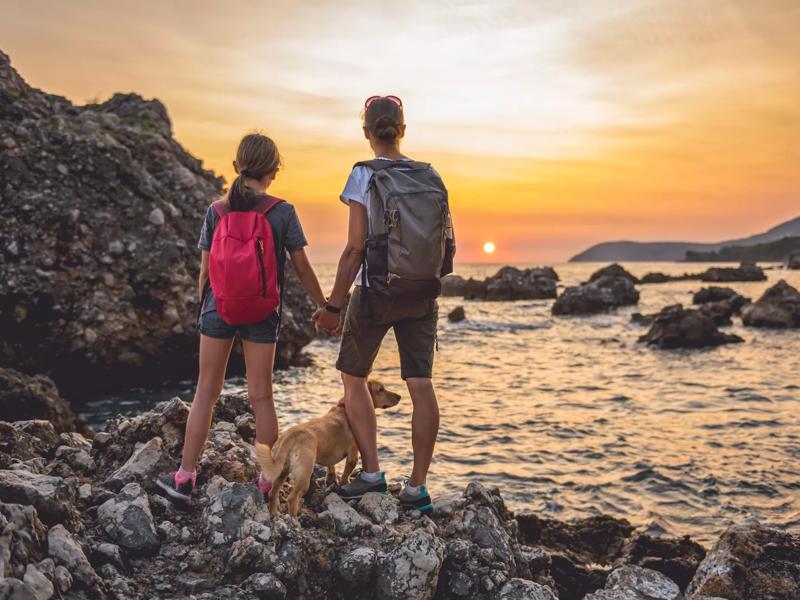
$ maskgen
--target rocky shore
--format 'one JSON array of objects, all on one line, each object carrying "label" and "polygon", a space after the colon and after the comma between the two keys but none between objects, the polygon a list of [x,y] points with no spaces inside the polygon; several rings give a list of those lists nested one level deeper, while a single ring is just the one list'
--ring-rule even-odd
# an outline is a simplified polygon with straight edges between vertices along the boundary
[{"label": "rocky shore", "polygon": [[[29,86],[11,66],[8,56],[0,52],[0,193],[5,222],[0,251],[0,365],[31,375],[47,374],[67,399],[98,389],[158,383],[193,375],[196,365],[197,280],[199,257],[196,245],[205,210],[222,192],[223,181],[175,141],[166,108],[156,100],[146,100],[135,94],[116,94],[106,102],[81,106]],[[286,286],[286,306],[277,363],[281,366],[300,360],[300,351],[314,336],[309,320],[313,307],[292,275]],[[232,369],[242,371],[241,361],[235,360]]]},{"label": "rocky shore", "polygon": [[255,474],[252,418],[245,395],[232,395],[221,398],[201,464],[202,478],[191,507],[176,507],[154,491],[153,476],[177,464],[188,407],[178,397],[134,418],[118,418],[90,440],[78,433],[58,433],[49,421],[0,422],[0,577],[0,599],[84,598],[393,599],[465,598],[515,600],[710,600],[791,600],[800,588],[800,538],[749,521],[729,528],[711,550],[686,538],[674,538],[637,529],[624,520],[598,515],[570,522],[548,519],[531,512],[514,513],[506,506],[499,491],[474,482],[451,494],[439,489],[431,516],[400,509],[395,485],[388,496],[370,494],[356,504],[346,504],[326,486],[323,472],[318,473],[297,521],[285,516],[272,518],[250,478]]}]

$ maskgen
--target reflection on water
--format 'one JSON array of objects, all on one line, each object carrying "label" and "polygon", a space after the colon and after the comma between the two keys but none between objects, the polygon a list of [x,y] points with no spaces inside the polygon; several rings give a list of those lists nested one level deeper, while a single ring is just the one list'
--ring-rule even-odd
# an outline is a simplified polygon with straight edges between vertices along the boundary
[{"label": "reflection on water", "polygon": [[[655,522],[676,534],[688,533],[708,544],[728,523],[753,514],[770,523],[800,530],[800,331],[772,331],[743,328],[738,320],[732,328],[746,343],[699,351],[655,351],[635,343],[644,330],[629,323],[631,312],[652,312],[675,302],[691,303],[690,293],[703,285],[695,281],[641,286],[641,305],[603,316],[555,318],[550,315],[550,301],[466,302],[458,298],[440,299],[439,349],[434,370],[442,414],[440,436],[429,482],[433,493],[447,493],[474,478],[499,487],[514,508],[527,508],[563,518],[601,512],[628,518],[638,526]],[[338,347],[334,341],[316,341],[308,349],[316,365],[277,373],[275,392],[282,427],[324,412],[341,394],[341,382],[333,366]],[[399,406],[379,414],[381,457],[390,478],[398,480],[410,471],[410,401],[406,393]],[[117,411],[135,413],[175,394],[191,400],[192,383],[173,389],[135,390],[89,403],[84,412],[96,424]],[[402,388],[394,340],[389,335],[376,363],[375,375],[392,388]],[[798,288],[800,271],[769,270],[769,282],[730,284],[739,292],[754,299],[782,276]],[[584,280],[598,265],[570,264],[556,267],[566,286]],[[627,266],[636,276],[652,270],[675,273],[706,268],[701,265],[669,264],[632,264]],[[466,305],[467,321],[449,324],[444,315],[459,303]],[[460,274],[484,277],[498,267],[468,266]],[[243,389],[243,381],[230,380],[227,389]],[[329,287],[331,267],[320,270]]]}]

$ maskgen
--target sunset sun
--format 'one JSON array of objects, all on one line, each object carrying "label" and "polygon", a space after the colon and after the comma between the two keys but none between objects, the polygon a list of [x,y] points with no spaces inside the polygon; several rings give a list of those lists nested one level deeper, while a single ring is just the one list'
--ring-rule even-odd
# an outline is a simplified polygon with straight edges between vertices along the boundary
[{"label": "sunset sun", "polygon": [[492,254],[496,251],[496,247],[494,243],[489,241],[489,242],[484,243],[483,248],[484,253],[488,254]]}]

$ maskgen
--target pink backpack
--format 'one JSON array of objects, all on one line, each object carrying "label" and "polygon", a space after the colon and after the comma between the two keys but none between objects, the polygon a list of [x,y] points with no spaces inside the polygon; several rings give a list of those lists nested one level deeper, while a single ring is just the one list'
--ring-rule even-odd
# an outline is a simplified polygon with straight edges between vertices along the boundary
[{"label": "pink backpack", "polygon": [[251,211],[232,211],[227,203],[221,200],[212,205],[220,219],[215,228],[209,259],[209,275],[211,287],[215,296],[217,311],[223,320],[230,325],[252,324],[266,319],[280,305],[280,292],[277,279],[277,263],[274,248],[273,229],[264,215],[283,200],[266,195]]}]

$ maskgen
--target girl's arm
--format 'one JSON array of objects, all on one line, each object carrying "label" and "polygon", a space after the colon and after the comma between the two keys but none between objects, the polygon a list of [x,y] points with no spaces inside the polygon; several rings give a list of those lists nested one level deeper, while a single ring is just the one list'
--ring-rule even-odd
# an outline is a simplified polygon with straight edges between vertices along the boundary
[{"label": "girl's arm", "polygon": [[203,293],[208,280],[209,260],[209,251],[201,251],[201,261],[198,282],[198,297],[199,301],[202,301]]},{"label": "girl's arm", "polygon": [[295,271],[302,285],[312,298],[316,304],[318,308],[324,305],[326,300],[314,270],[308,258],[304,248],[302,248],[290,252],[290,257]]}]

